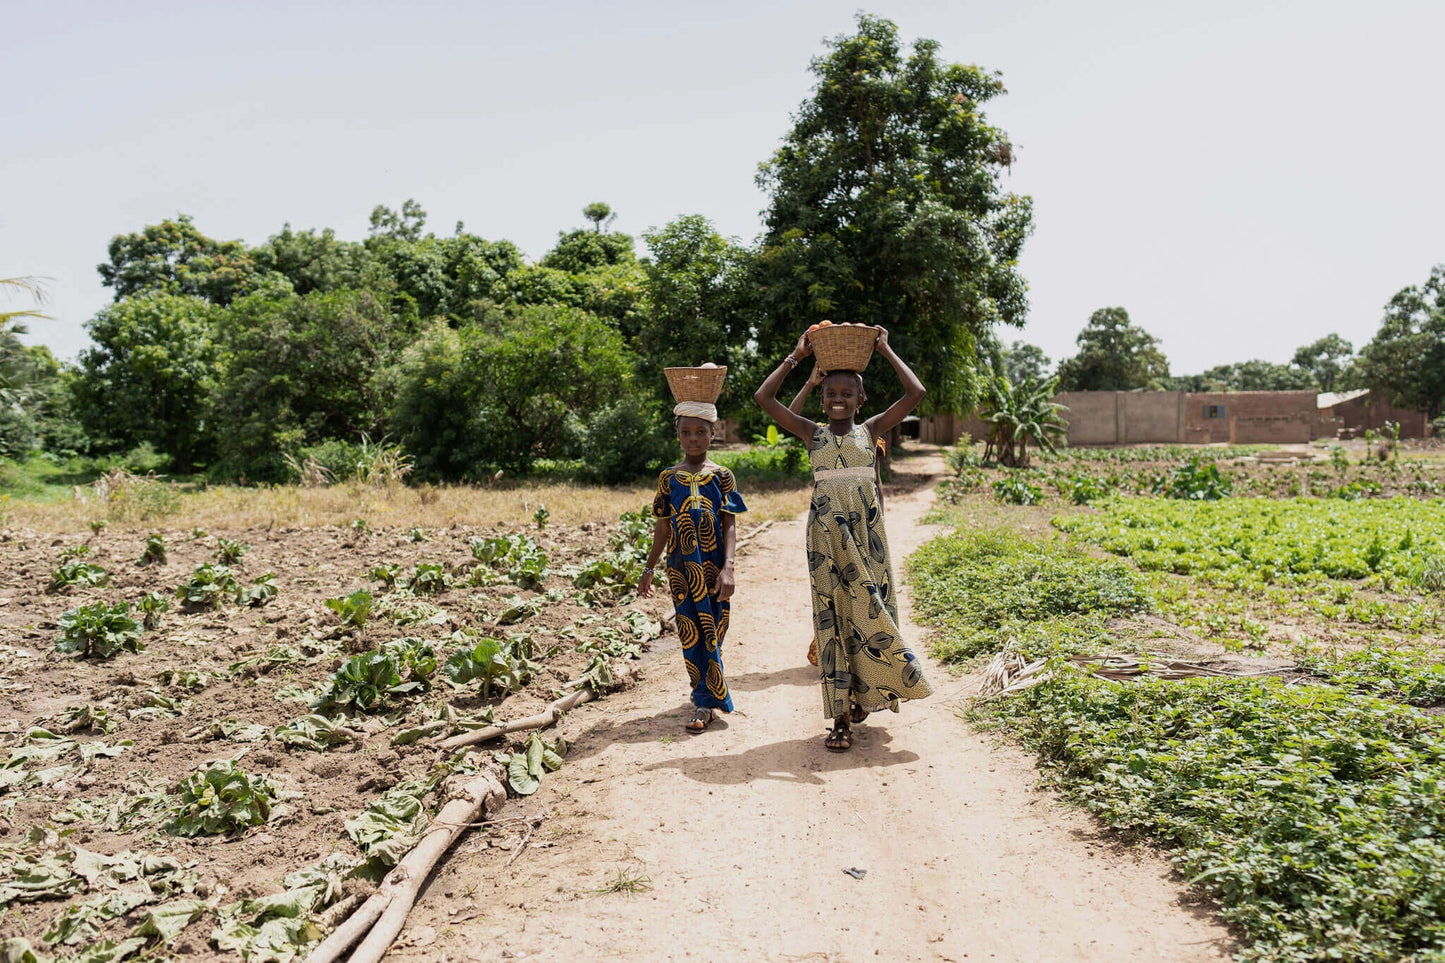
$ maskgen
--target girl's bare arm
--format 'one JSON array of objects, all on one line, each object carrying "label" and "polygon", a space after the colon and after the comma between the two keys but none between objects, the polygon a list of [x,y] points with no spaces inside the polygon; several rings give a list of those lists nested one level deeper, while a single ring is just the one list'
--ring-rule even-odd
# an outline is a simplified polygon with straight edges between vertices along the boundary
[{"label": "girl's bare arm", "polygon": [[668,518],[662,517],[656,520],[652,544],[649,552],[644,571],[638,583],[636,591],[639,597],[647,598],[652,596],[653,571],[659,562],[662,553],[666,548],[670,533],[670,522]]},{"label": "girl's bare arm", "polygon": [[755,393],[754,398],[763,410],[781,427],[802,440],[805,444],[811,441],[815,427],[814,423],[784,406],[776,397],[777,392],[788,372],[800,361],[811,353],[811,348],[804,334],[789,356],[793,363],[783,362],[766,378]]},{"label": "girl's bare arm", "polygon": [[814,387],[821,383],[826,373],[815,363],[807,381],[797,394],[789,405],[789,410],[801,415],[803,406]]},{"label": "girl's bare arm", "polygon": [[720,517],[724,555],[723,565],[719,570],[712,593],[720,602],[730,598],[735,589],[734,563],[736,544],[736,517],[730,513],[722,513]]},{"label": "girl's bare arm", "polygon": [[879,333],[875,349],[891,364],[904,388],[906,394],[884,411],[866,422],[872,438],[876,438],[898,426],[908,414],[915,409],[926,393],[926,389],[916,375],[894,351],[888,341],[887,330],[878,325]]}]

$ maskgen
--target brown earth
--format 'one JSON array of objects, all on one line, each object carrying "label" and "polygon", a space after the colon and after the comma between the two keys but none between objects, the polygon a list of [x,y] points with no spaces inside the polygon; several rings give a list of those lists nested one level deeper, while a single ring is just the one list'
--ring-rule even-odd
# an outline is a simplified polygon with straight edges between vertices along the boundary
[{"label": "brown earth", "polygon": [[[663,639],[642,686],[571,713],[561,728],[572,744],[565,766],[527,800],[511,802],[490,834],[465,840],[429,884],[391,956],[403,960],[601,959],[1183,961],[1228,959],[1234,943],[1207,907],[1189,902],[1187,885],[1157,852],[1132,845],[1035,787],[1039,776],[1029,756],[970,728],[956,712],[973,684],[925,657],[937,693],[926,702],[905,704],[900,714],[876,714],[858,730],[851,753],[827,753],[815,672],[803,660],[811,635],[801,520],[791,520],[761,534],[741,551],[726,666],[738,711],[697,736],[683,730],[689,704],[681,661]],[[933,502],[925,485],[889,499],[887,522],[896,564],[936,532],[920,521]],[[925,631],[912,622],[907,591],[903,592],[905,628],[916,641]],[[943,469],[936,455],[905,470],[934,475]]]}]

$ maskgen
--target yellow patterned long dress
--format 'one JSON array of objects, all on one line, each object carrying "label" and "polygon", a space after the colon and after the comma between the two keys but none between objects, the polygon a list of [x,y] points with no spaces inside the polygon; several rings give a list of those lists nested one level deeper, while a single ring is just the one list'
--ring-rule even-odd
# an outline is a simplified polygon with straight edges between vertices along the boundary
[{"label": "yellow patterned long dress", "polygon": [[898,628],[894,579],[874,475],[874,451],[866,425],[858,425],[846,435],[836,435],[827,425],[818,425],[813,435],[809,455],[815,481],[806,534],[814,622],[825,716],[832,720],[848,712],[853,704],[867,710],[886,708],[897,711],[900,700],[924,698],[933,693],[915,656],[903,642]]}]

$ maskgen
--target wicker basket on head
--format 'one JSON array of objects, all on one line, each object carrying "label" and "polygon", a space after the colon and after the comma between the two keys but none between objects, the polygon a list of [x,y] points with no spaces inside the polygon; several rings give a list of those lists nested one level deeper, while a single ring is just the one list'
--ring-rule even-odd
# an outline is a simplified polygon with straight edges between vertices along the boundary
[{"label": "wicker basket on head", "polygon": [[727,371],[727,366],[712,366],[708,367],[665,367],[665,374],[672,394],[676,402],[697,402],[709,404],[715,404],[720,394]]},{"label": "wicker basket on head", "polygon": [[878,334],[874,326],[847,324],[832,324],[815,329],[807,335],[818,365],[824,371],[848,370],[861,372],[866,369],[874,350]]}]

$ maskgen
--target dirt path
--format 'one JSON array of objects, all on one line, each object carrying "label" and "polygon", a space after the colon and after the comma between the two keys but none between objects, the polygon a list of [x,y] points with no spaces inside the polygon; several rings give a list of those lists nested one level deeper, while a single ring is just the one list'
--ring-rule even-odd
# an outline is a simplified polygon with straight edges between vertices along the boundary
[{"label": "dirt path", "polygon": [[[1155,854],[1118,845],[1091,820],[1035,790],[1036,771],[1024,754],[973,731],[953,711],[969,685],[927,659],[936,696],[861,726],[850,754],[827,754],[815,671],[802,660],[812,634],[801,519],[777,524],[750,544],[741,559],[726,660],[737,712],[701,736],[684,733],[688,696],[681,661],[671,650],[651,664],[644,685],[573,714],[564,730],[575,741],[564,768],[524,805],[510,804],[505,814],[544,816],[527,849],[503,872],[509,850],[467,843],[430,886],[393,956],[402,959],[874,960],[1228,960],[1229,934],[1204,909],[1180,904],[1185,886]],[[889,500],[887,522],[896,564],[936,532],[920,522],[933,501],[931,487]],[[921,638],[904,592],[904,622],[910,641]],[[515,848],[524,829],[494,841]],[[862,880],[843,873],[846,867],[867,870]]]}]

